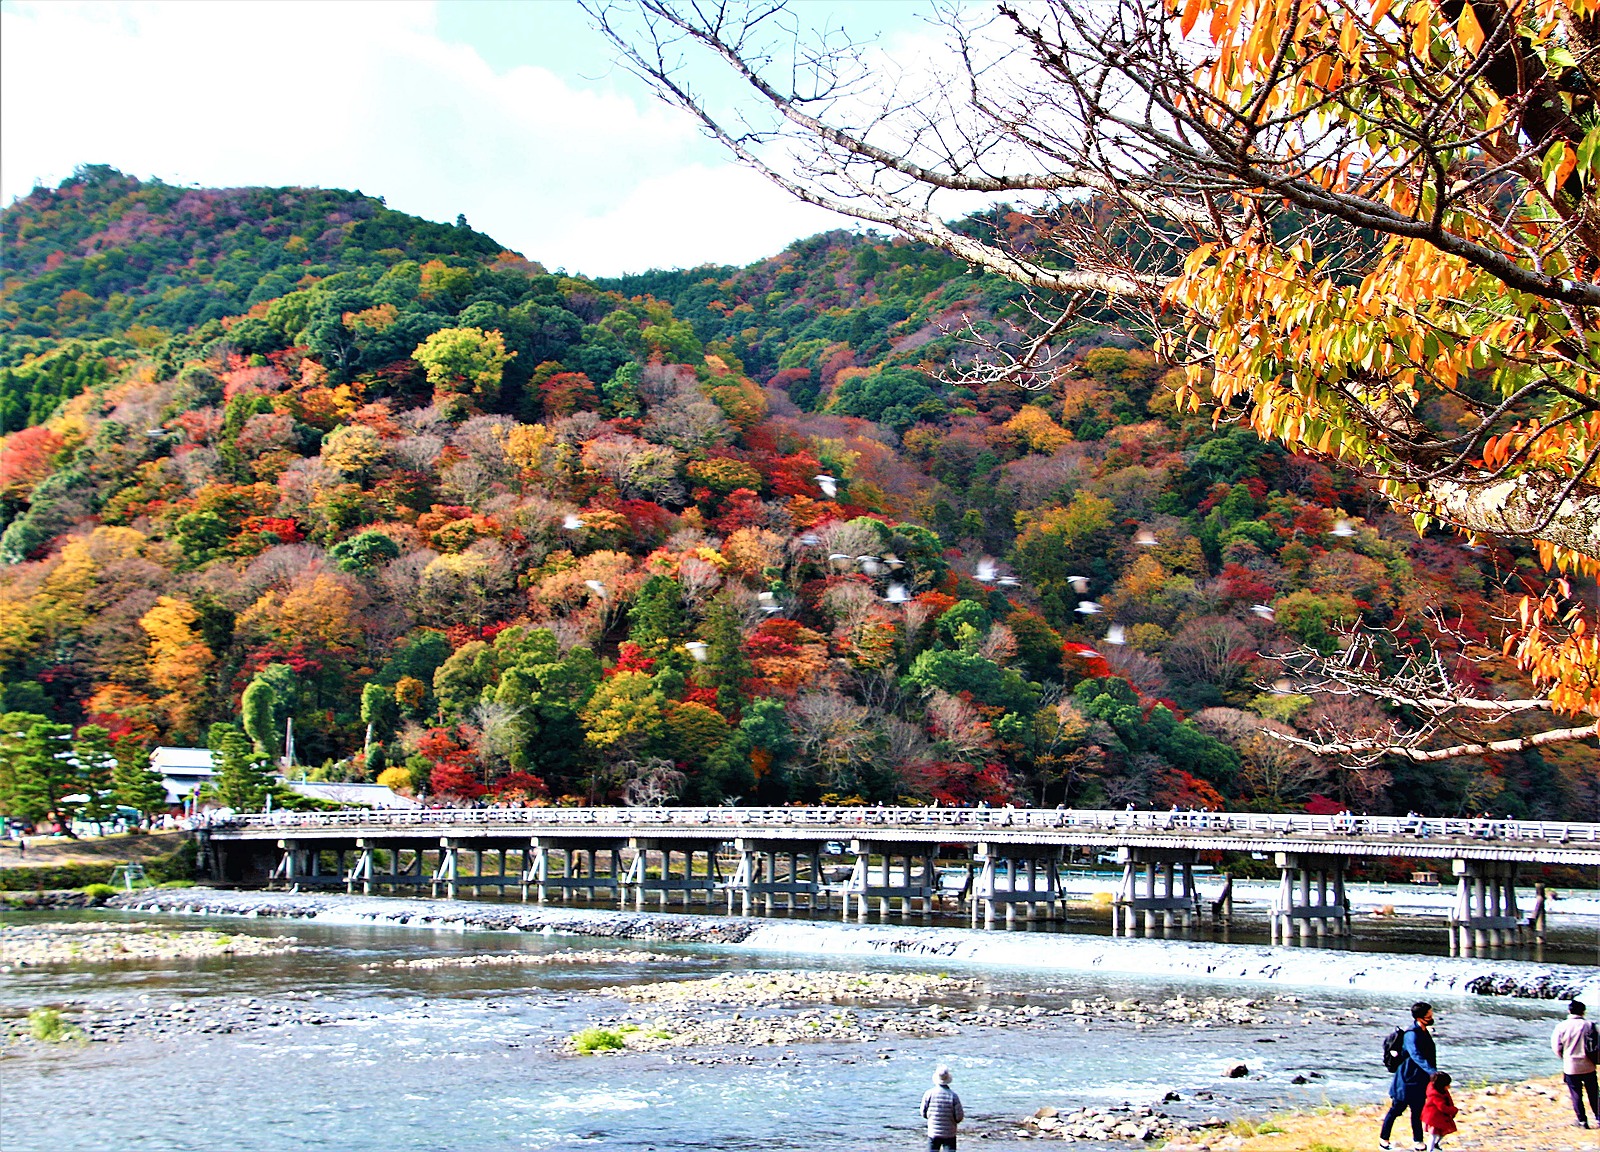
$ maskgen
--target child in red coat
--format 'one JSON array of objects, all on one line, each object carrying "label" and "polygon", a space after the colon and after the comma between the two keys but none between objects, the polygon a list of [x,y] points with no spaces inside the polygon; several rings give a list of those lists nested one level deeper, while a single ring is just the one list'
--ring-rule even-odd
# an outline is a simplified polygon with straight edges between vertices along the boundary
[{"label": "child in red coat", "polygon": [[1454,1119],[1458,1111],[1449,1090],[1451,1079],[1448,1073],[1438,1072],[1430,1080],[1421,1114],[1421,1121],[1428,1138],[1429,1151],[1438,1150],[1443,1137],[1456,1132],[1457,1128]]}]

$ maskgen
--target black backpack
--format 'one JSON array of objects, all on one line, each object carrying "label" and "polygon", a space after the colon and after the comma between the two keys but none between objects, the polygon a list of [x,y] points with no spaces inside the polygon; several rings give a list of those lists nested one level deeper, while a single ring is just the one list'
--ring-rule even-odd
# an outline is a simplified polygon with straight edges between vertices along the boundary
[{"label": "black backpack", "polygon": [[1383,1041],[1382,1060],[1385,1069],[1390,1072],[1398,1071],[1405,1058],[1404,1039],[1406,1030],[1402,1027],[1397,1027],[1390,1032]]}]

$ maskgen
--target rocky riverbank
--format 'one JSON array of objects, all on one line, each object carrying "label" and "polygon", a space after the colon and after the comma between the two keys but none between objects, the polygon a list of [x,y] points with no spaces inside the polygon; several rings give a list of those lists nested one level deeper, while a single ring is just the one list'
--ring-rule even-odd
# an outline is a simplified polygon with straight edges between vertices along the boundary
[{"label": "rocky riverbank", "polygon": [[[596,1017],[590,1028],[555,1044],[582,1054],[706,1049],[683,1058],[698,1064],[749,1063],[749,1052],[818,1042],[869,1043],[882,1040],[957,1036],[969,1030],[1054,1030],[1073,1025],[1084,1034],[1103,1029],[1200,1029],[1219,1027],[1272,1032],[1314,1023],[1349,1029],[1364,1022],[1359,1013],[1306,1008],[1295,996],[1265,999],[1178,996],[1159,1000],[1095,998],[1052,1003],[996,992],[986,980],[900,972],[864,973],[784,970],[721,974],[710,978],[666,981],[620,987],[603,993],[645,1008],[631,1013]],[[1244,1061],[1231,1061],[1221,1074],[1238,1077],[1251,1075]],[[1260,1043],[1276,1043],[1276,1034],[1254,1037]],[[708,1014],[707,1008],[735,1008],[732,1013]],[[1305,1084],[1315,1071],[1293,1081]]]},{"label": "rocky riverbank", "polygon": [[[1459,1110],[1457,1135],[1447,1138],[1445,1147],[1482,1152],[1593,1152],[1600,1144],[1600,1131],[1576,1129],[1565,1089],[1558,1076],[1473,1089],[1459,1088],[1453,1091]],[[1376,1104],[1355,1108],[1341,1107],[1282,1113],[1256,1124],[1234,1124],[1241,1131],[1254,1127],[1261,1134],[1248,1134],[1232,1146],[1244,1152],[1305,1152],[1309,1149],[1362,1149],[1374,1147],[1384,1107]],[[1221,1151],[1223,1144],[1191,1139],[1166,1145],[1173,1151],[1198,1152],[1202,1146]],[[1409,1139],[1396,1141],[1396,1147],[1409,1147]],[[1408,1136],[1402,1123],[1399,1135]]]},{"label": "rocky riverbank", "polygon": [[[204,1000],[158,1000],[146,995],[96,1003],[94,1007],[70,1004],[63,1006],[62,1018],[88,1042],[113,1043],[137,1039],[174,1040],[197,1036],[262,1031],[297,1026],[323,1026],[376,1018],[376,1013],[354,1013],[346,1009],[330,1009],[316,991],[264,998],[248,997],[209,997]],[[46,1044],[29,1035],[27,1019],[0,1020],[0,1046]]]},{"label": "rocky riverbank", "polygon": [[259,937],[205,929],[165,930],[100,922],[0,925],[0,972],[44,965],[208,959],[223,956],[272,956],[297,951],[297,940],[292,937]]}]

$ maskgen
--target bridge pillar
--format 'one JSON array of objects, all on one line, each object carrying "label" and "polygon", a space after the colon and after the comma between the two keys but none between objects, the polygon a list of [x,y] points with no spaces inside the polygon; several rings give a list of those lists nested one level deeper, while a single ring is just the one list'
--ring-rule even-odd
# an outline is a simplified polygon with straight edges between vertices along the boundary
[{"label": "bridge pillar", "polygon": [[1198,852],[1187,849],[1158,849],[1139,847],[1122,847],[1117,853],[1123,868],[1123,878],[1113,902],[1112,923],[1114,935],[1133,936],[1138,919],[1142,916],[1144,935],[1155,935],[1156,913],[1161,913],[1163,929],[1175,927],[1174,914],[1178,912],[1182,927],[1187,931],[1192,925],[1198,900],[1192,871]]},{"label": "bridge pillar", "polygon": [[[1518,909],[1516,887],[1518,868],[1517,861],[1455,859],[1452,867],[1458,881],[1457,901],[1451,915],[1452,951],[1464,954],[1481,949],[1520,942],[1524,926]],[[1543,919],[1543,906],[1538,905],[1539,919]]]},{"label": "bridge pillar", "polygon": [[439,864],[432,878],[430,893],[436,897],[441,883],[445,885],[446,899],[456,899],[458,895],[457,868],[458,841],[452,837],[440,837],[440,847]]},{"label": "bridge pillar", "polygon": [[345,882],[347,893],[353,893],[356,882],[360,882],[363,895],[370,895],[372,891],[373,861],[373,842],[365,838],[358,838],[356,842],[359,853],[356,863],[345,875]]},{"label": "bridge pillar", "polygon": [[542,905],[547,902],[548,861],[548,848],[540,837],[532,837],[528,847],[524,849],[523,856],[520,888],[522,902],[527,903],[531,887],[538,903]]},{"label": "bridge pillar", "polygon": [[1313,931],[1319,940],[1330,932],[1336,936],[1349,934],[1350,916],[1345,890],[1345,859],[1341,857],[1279,852],[1275,860],[1280,870],[1280,889],[1271,913],[1272,942],[1288,944],[1297,923],[1300,942],[1309,942]]}]

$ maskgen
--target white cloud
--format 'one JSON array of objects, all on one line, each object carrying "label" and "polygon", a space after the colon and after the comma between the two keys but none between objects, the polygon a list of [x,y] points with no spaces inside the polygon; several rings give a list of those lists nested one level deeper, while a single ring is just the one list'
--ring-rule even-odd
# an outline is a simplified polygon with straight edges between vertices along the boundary
[{"label": "white cloud", "polygon": [[431,3],[234,3],[126,4],[6,3],[0,15],[0,195],[8,202],[40,181],[52,185],[81,163],[108,163],[135,175],[212,186],[300,184],[361,189],[404,211],[446,222],[463,212],[473,225],[534,259],[597,275],[706,262],[743,263],[777,251],[794,238],[831,226],[836,219],[797,203],[731,163],[680,114],[635,91],[577,86],[544,68],[518,67],[497,74],[474,49],[439,37]]}]

